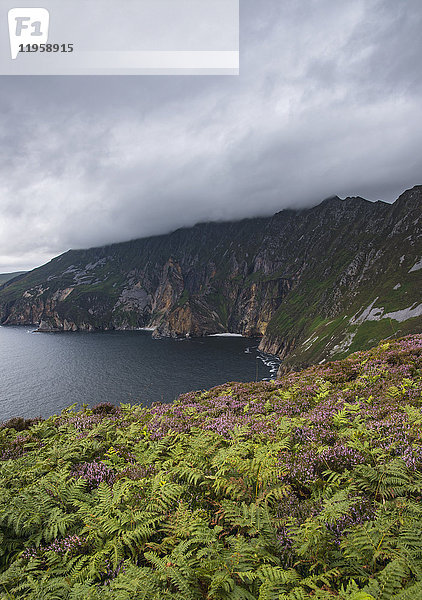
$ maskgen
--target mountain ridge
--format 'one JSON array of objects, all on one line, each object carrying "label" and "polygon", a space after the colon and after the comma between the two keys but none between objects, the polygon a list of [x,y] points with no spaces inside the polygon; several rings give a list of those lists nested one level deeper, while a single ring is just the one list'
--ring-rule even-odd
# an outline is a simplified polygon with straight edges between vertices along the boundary
[{"label": "mountain ridge", "polygon": [[421,267],[417,266],[422,258],[422,189],[420,185],[406,191],[393,203],[371,202],[359,197],[328,198],[313,208],[283,210],[270,217],[247,218],[240,221],[202,223],[165,234],[83,250],[70,250],[42,266],[5,284],[0,290],[0,323],[6,325],[40,324],[40,331],[61,331],[154,328],[154,336],[200,336],[228,331],[261,338],[260,349],[284,359],[285,367],[299,366],[343,356],[348,352],[367,347],[380,339],[422,331]]}]

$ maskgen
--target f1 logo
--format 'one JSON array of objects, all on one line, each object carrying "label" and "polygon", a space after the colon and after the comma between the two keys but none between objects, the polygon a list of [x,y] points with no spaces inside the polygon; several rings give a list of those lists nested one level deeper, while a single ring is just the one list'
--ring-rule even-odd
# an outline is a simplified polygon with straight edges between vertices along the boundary
[{"label": "f1 logo", "polygon": [[16,59],[19,52],[20,45],[30,44],[32,43],[43,44],[48,41],[49,23],[49,11],[44,8],[14,8],[9,10],[8,15],[9,34],[11,54],[12,60]]}]

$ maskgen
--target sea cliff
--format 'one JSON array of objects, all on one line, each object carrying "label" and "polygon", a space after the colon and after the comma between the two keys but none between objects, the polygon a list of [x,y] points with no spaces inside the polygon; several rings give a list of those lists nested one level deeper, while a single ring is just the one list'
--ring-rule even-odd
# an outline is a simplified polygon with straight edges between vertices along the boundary
[{"label": "sea cliff", "polygon": [[165,235],[85,250],[71,250],[47,264],[8,282],[0,288],[0,323],[6,325],[40,324],[41,331],[62,331],[154,328],[156,336],[200,336],[228,331],[262,338],[260,349],[283,358],[283,368],[304,365],[344,356],[351,351],[369,347],[379,339],[422,331],[422,187],[418,186],[401,194],[395,203],[369,202],[361,198],[331,198],[312,208],[304,210],[285,210],[271,217],[250,219],[237,222],[201,224]]}]

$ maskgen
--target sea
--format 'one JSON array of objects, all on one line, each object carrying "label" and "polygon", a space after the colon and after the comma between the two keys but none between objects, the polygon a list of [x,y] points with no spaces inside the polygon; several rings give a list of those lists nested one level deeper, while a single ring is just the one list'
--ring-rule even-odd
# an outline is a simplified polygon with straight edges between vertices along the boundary
[{"label": "sea", "polygon": [[2,326],[0,330],[0,422],[16,416],[28,418],[51,416],[74,404],[80,407],[84,404],[91,406],[101,402],[141,404],[147,406],[155,402],[170,403],[183,393],[195,390],[204,390],[226,382],[242,382],[275,379],[279,363],[277,358],[258,352],[259,340],[230,335],[183,339],[153,339],[150,331],[132,331],[48,333],[37,333],[34,328],[22,326]]}]

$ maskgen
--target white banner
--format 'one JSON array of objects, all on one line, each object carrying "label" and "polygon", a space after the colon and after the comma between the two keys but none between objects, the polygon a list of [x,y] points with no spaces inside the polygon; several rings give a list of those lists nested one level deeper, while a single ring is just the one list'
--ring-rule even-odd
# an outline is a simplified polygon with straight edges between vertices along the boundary
[{"label": "white banner", "polygon": [[239,71],[239,0],[40,0],[22,0],[24,6],[8,1],[0,0],[0,74],[9,75],[148,74],[222,74],[237,75]]}]

